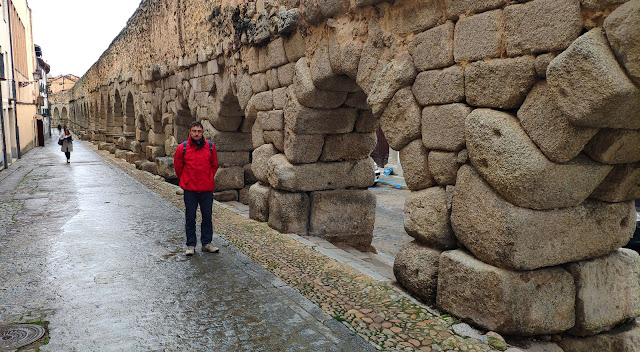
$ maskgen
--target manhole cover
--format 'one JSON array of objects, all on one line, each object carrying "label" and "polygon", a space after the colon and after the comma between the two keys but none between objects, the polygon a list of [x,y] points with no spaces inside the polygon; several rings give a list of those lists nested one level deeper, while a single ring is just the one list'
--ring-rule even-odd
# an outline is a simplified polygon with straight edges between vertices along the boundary
[{"label": "manhole cover", "polygon": [[45,330],[41,325],[25,324],[18,324],[14,325],[0,325],[0,350],[15,349],[31,344],[41,338],[45,334]]}]

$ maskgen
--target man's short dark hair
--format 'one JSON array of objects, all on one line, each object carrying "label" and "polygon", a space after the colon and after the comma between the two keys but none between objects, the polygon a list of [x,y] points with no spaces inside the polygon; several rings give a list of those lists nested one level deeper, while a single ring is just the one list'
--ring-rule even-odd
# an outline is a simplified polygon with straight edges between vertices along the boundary
[{"label": "man's short dark hair", "polygon": [[192,122],[189,126],[189,130],[191,130],[192,127],[198,127],[203,128],[203,126],[200,122],[196,121]]}]

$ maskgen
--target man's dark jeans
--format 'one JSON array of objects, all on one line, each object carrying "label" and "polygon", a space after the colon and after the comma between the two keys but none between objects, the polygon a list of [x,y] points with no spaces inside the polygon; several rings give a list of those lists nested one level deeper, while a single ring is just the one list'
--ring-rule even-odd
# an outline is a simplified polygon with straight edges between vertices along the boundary
[{"label": "man's dark jeans", "polygon": [[185,214],[186,222],[185,228],[187,241],[185,245],[195,247],[197,243],[196,230],[196,215],[198,204],[200,207],[202,216],[201,231],[201,243],[203,246],[212,242],[212,214],[213,192],[197,192],[185,190],[184,191]]}]

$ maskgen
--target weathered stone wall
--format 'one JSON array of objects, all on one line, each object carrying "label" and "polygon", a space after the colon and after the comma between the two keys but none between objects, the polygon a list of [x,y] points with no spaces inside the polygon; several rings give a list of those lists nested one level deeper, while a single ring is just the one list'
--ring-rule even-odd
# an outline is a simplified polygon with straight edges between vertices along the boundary
[{"label": "weathered stone wall", "polygon": [[[628,241],[634,227],[633,199],[640,197],[640,0],[535,0],[529,1],[385,0],[188,1],[145,1],[102,57],[74,87],[70,101],[71,115],[92,140],[146,169],[168,178],[174,177],[171,165],[176,146],[187,137],[186,127],[193,119],[203,122],[206,137],[217,145],[222,166],[216,178],[216,199],[238,199],[250,205],[251,217],[281,231],[314,235],[367,249],[371,242],[376,199],[366,190],[373,182],[371,154],[376,142],[375,131],[381,125],[390,146],[399,151],[408,187],[413,191],[405,204],[405,229],[416,240],[398,254],[394,268],[399,283],[417,296],[483,328],[514,335],[567,334],[577,337],[598,334],[639,315],[638,253],[619,249]],[[625,345],[637,343],[637,331],[618,335]],[[567,339],[562,347],[570,350],[587,340]]]}]

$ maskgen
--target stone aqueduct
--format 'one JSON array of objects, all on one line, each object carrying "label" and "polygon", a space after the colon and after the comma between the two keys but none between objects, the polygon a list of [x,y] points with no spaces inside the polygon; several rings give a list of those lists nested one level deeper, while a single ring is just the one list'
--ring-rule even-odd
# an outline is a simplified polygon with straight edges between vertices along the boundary
[{"label": "stone aqueduct", "polygon": [[[371,152],[376,144],[375,130],[380,125],[392,149],[399,150],[407,185],[412,191],[405,204],[405,229],[414,239],[395,259],[394,271],[399,282],[414,295],[483,328],[514,335],[557,334],[586,338],[565,338],[561,346],[567,351],[579,350],[619,324],[640,315],[639,256],[622,248],[634,230],[633,199],[640,198],[640,0],[477,0],[292,0],[266,1],[144,0],[125,28],[59,106],[68,104],[70,125],[78,133],[147,170],[172,178],[172,154],[187,135],[187,125],[196,119],[205,125],[205,136],[217,145],[222,166],[217,177],[217,199],[238,199],[250,205],[251,217],[283,232],[314,235],[364,248],[370,247],[376,199],[367,189],[373,182]],[[611,346],[638,346],[638,328],[606,335]]]}]

